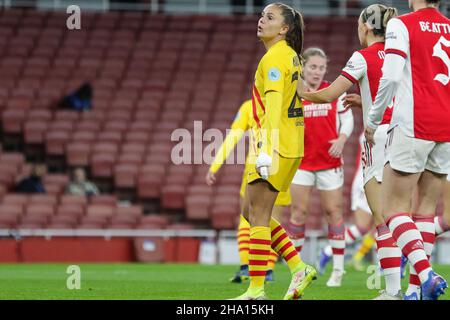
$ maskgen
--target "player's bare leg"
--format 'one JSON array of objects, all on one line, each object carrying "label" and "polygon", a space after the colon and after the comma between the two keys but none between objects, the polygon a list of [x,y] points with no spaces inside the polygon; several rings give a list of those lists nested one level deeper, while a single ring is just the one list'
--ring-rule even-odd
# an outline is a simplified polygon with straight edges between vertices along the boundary
[{"label": "player's bare leg", "polygon": [[363,235],[362,243],[361,243],[360,247],[357,251],[352,258],[351,263],[354,269],[358,271],[363,271],[362,261],[365,255],[369,252],[372,247],[375,240],[372,235],[368,235],[371,237],[364,236],[373,228],[373,224],[374,220],[372,214],[358,207],[354,212],[354,218],[356,227],[360,230],[368,230]]},{"label": "player's bare leg", "polygon": [[308,214],[309,203],[312,190],[313,186],[305,186],[301,185],[291,184],[290,190],[292,199],[290,220],[287,229],[293,243],[297,251],[297,252],[301,253],[305,240],[305,225]]},{"label": "player's bare leg", "polygon": [[436,236],[438,236],[450,230],[450,182],[447,176],[447,181],[445,182],[443,196],[443,202],[444,208],[443,215],[441,216],[436,216],[434,222],[435,220],[435,224]]},{"label": "player's bare leg", "polygon": [[[383,206],[383,201],[386,201],[382,193],[382,185],[373,178],[367,182],[364,187],[368,203],[373,215],[377,229],[377,235],[376,239],[377,247],[377,254],[385,279],[386,287],[376,299],[384,300],[385,299],[402,299],[401,288],[401,274],[400,270],[401,260],[401,251],[396,244],[394,238],[386,225],[382,214]],[[383,185],[384,183],[384,176],[383,178]]]},{"label": "player's bare leg", "polygon": [[321,203],[325,213],[329,228],[328,237],[332,249],[333,259],[333,270],[327,284],[330,287],[341,287],[344,270],[345,235],[345,228],[343,216],[343,191],[341,186],[340,188],[333,190],[321,190],[320,195]]}]

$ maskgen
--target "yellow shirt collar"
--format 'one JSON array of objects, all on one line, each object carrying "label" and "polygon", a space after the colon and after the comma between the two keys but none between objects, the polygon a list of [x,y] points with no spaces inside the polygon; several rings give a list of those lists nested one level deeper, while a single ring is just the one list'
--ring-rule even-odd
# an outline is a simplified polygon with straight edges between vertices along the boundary
[{"label": "yellow shirt collar", "polygon": [[282,46],[288,46],[287,42],[284,38],[283,40],[281,40],[276,43],[270,47],[268,51],[272,50],[274,48]]}]

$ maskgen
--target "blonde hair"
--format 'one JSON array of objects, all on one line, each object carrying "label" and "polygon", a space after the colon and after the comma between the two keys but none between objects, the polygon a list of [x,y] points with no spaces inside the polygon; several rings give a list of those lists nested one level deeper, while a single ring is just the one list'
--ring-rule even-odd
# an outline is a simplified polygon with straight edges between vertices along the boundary
[{"label": "blonde hair", "polygon": [[304,51],[302,56],[304,60],[304,64],[305,63],[312,57],[315,56],[319,56],[323,58],[328,62],[328,58],[325,52],[321,48],[315,47],[312,47],[308,48]]},{"label": "blonde hair", "polygon": [[384,5],[380,4],[373,4],[364,9],[361,14],[361,18],[363,23],[369,24],[375,36],[380,36],[384,38],[385,37],[386,29],[388,22],[394,17],[398,16],[398,12],[396,8],[392,7],[388,7]]}]

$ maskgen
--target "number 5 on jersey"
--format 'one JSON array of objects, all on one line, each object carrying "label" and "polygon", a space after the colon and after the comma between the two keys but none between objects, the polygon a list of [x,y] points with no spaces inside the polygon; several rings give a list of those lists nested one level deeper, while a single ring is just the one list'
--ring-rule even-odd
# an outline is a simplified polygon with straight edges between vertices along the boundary
[{"label": "number 5 on jersey", "polygon": [[442,45],[448,48],[450,47],[450,41],[441,36],[437,43],[436,44],[433,48],[433,56],[440,58],[444,63],[446,65],[448,74],[443,74],[441,73],[436,75],[434,79],[435,80],[441,82],[445,87],[450,81],[450,60],[449,55],[442,49]]}]

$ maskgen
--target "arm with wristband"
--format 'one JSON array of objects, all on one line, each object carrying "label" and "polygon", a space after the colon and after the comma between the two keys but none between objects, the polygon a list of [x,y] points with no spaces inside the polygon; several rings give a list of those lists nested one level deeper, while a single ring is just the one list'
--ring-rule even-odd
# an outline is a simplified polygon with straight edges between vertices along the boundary
[{"label": "arm with wristband", "polygon": [[262,123],[261,129],[264,136],[263,137],[264,142],[263,143],[259,154],[256,161],[256,166],[260,173],[263,179],[267,179],[269,174],[268,175],[268,170],[272,163],[273,150],[275,145],[273,139],[274,137],[278,137],[277,133],[279,129],[281,115],[282,103],[283,98],[281,93],[276,91],[270,91],[266,93],[266,112],[264,121]]}]

